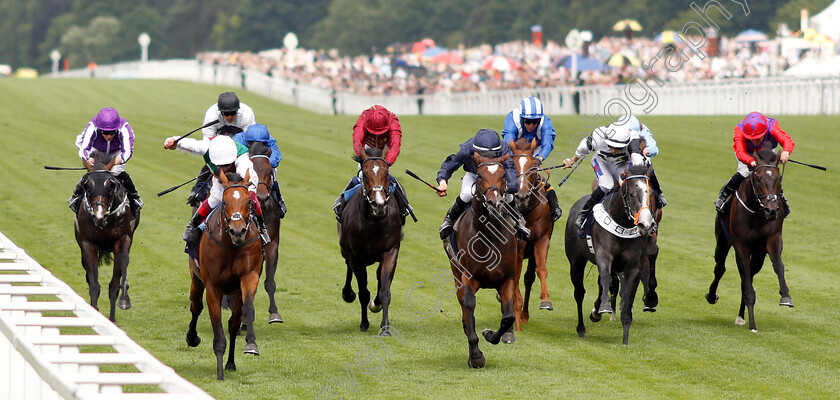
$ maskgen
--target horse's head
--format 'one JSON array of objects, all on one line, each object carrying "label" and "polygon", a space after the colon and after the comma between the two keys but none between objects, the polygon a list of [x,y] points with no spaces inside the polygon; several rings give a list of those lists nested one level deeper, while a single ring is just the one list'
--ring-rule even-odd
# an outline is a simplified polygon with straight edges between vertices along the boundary
[{"label": "horse's head", "polygon": [[478,166],[476,176],[475,198],[477,199],[487,207],[501,214],[504,210],[504,203],[505,189],[507,185],[505,177],[506,173],[504,163],[509,159],[510,155],[506,153],[503,157],[492,158],[484,157],[477,153],[473,155],[475,161]]},{"label": "horse's head", "polygon": [[110,214],[114,205],[114,201],[117,196],[117,190],[121,187],[120,183],[110,171],[115,162],[113,159],[108,160],[104,153],[96,153],[93,155],[94,161],[94,165],[84,164],[88,171],[83,180],[85,196],[84,206],[91,215],[95,226],[102,231],[107,225],[107,218]]},{"label": "horse's head", "polygon": [[266,204],[271,188],[274,184],[275,178],[274,170],[271,166],[269,157],[272,151],[265,143],[255,141],[249,143],[249,148],[250,158],[253,164],[254,169],[258,176],[257,196],[262,204]]},{"label": "horse's head", "polygon": [[530,195],[538,189],[539,179],[539,167],[537,159],[532,155],[537,146],[536,139],[532,139],[530,143],[524,139],[519,139],[516,143],[511,138],[510,145],[513,152],[514,162],[519,182],[519,189],[515,196],[516,206],[521,212],[528,208]]},{"label": "horse's head", "polygon": [[360,155],[355,159],[361,164],[363,191],[363,197],[370,207],[374,217],[381,217],[385,215],[387,211],[387,205],[391,195],[390,186],[389,170],[390,166],[385,160],[388,150],[388,146],[382,150],[371,148],[366,150],[360,147]]},{"label": "horse's head", "polygon": [[223,217],[226,225],[225,230],[229,235],[234,246],[242,245],[245,241],[251,222],[250,213],[252,208],[251,199],[247,185],[250,178],[249,171],[243,179],[238,173],[219,174],[219,179],[223,187],[222,206]]},{"label": "horse's head", "polygon": [[782,178],[778,166],[779,158],[771,149],[762,149],[757,152],[753,152],[749,154],[757,160],[757,165],[751,170],[750,181],[752,189],[757,201],[767,220],[775,220],[780,215],[780,202],[781,182]]},{"label": "horse's head", "polygon": [[621,184],[620,191],[627,217],[633,221],[643,236],[649,236],[656,231],[657,227],[653,214],[655,205],[653,198],[653,192],[650,185],[650,175],[653,167],[641,165],[639,166],[632,166],[629,170],[622,174],[623,180]]}]

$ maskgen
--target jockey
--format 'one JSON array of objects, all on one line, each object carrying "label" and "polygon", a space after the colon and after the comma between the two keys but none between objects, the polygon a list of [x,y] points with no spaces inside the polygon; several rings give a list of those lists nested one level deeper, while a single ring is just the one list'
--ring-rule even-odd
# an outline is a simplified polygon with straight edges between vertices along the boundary
[{"label": "jockey", "polygon": [[[503,141],[508,144],[511,140],[514,142],[523,137],[529,142],[536,138],[537,147],[534,152],[534,156],[539,166],[545,160],[553,149],[553,144],[556,134],[551,119],[544,114],[544,108],[542,102],[538,99],[531,96],[522,100],[518,107],[509,112],[505,119],[502,134]],[[552,220],[556,222],[562,215],[562,210],[559,206],[556,193],[546,180],[544,183],[547,197],[550,206]]]},{"label": "jockey", "polygon": [[[633,135],[638,135],[643,144],[642,155],[645,156],[645,163],[651,166],[651,158],[657,156],[659,152],[657,145],[648,126],[641,124],[639,120],[633,115],[631,115],[627,125]],[[662,192],[660,184],[654,170],[651,175],[650,182],[659,208],[666,206],[667,202]]]},{"label": "jockey", "polygon": [[567,169],[580,159],[585,157],[591,152],[596,152],[590,161],[599,185],[593,191],[590,197],[585,203],[575,221],[576,227],[582,231],[588,216],[595,204],[599,203],[609,191],[613,189],[616,181],[621,179],[621,174],[632,165],[641,165],[645,162],[640,149],[640,140],[629,128],[627,123],[620,125],[612,124],[595,129],[591,135],[581,140],[573,158],[563,160],[563,168]]},{"label": "jockey", "polygon": [[270,242],[262,216],[261,207],[256,195],[256,187],[259,179],[250,160],[247,147],[237,143],[227,136],[218,136],[211,139],[198,140],[189,138],[181,139],[176,145],[175,141],[179,136],[173,136],[165,140],[165,148],[172,150],[176,149],[189,153],[203,156],[208,167],[212,173],[212,186],[208,197],[204,199],[186,227],[183,237],[191,246],[197,245],[200,233],[198,227],[211,211],[222,203],[224,189],[218,177],[221,173],[236,172],[243,178],[248,174],[249,178],[247,185],[255,215],[259,226],[260,234],[263,245]]},{"label": "jockey", "polygon": [[[209,107],[205,114],[203,126],[213,121],[219,122],[202,129],[202,133],[205,139],[209,139],[221,134],[232,136],[236,133],[245,131],[250,126],[256,122],[253,110],[247,105],[240,102],[236,94],[232,92],[225,92],[220,94],[217,102]],[[209,189],[211,176],[210,171],[205,164],[201,170],[188,197],[188,204],[197,207],[206,196]]]},{"label": "jockey", "polygon": [[[447,157],[442,164],[437,176],[438,185],[437,190],[440,197],[446,196],[448,188],[447,182],[458,168],[463,166],[465,173],[462,182],[459,196],[455,198],[454,202],[448,211],[442,224],[439,229],[441,240],[445,239],[452,231],[452,226],[466,209],[468,204],[473,200],[478,167],[473,156],[475,152],[484,157],[496,158],[512,153],[507,143],[500,140],[498,133],[491,129],[480,129],[474,137],[461,144],[458,152]],[[506,174],[507,210],[512,213],[516,223],[516,237],[527,241],[531,231],[524,225],[523,220],[516,207],[510,204],[513,200],[513,195],[518,191],[519,183],[516,177],[516,170],[511,156],[504,164]]]},{"label": "jockey", "polygon": [[[281,154],[276,141],[270,134],[266,126],[262,124],[253,124],[247,128],[245,132],[236,133],[233,137],[234,141],[246,146],[251,142],[264,142],[271,150],[271,154],[269,157],[269,161],[272,168],[276,168],[282,159]],[[273,186],[269,189],[272,197],[278,205],[279,218],[284,218],[287,208],[279,189],[279,184],[275,178]]]},{"label": "jockey", "polygon": [[[361,113],[353,129],[353,148],[356,155],[360,155],[360,147],[384,149],[387,145],[388,149],[385,160],[390,166],[394,163],[399,155],[402,135],[400,123],[396,115],[381,105],[373,105]],[[333,208],[337,219],[340,223],[340,216],[346,203],[352,196],[361,184],[361,164],[357,175],[352,178],[341,195],[335,200]],[[403,221],[412,210],[408,202],[407,195],[402,187],[393,176],[390,176],[391,182],[396,189],[394,191]]]},{"label": "jockey", "polygon": [[[125,170],[125,163],[133,156],[134,134],[133,130],[126,119],[119,116],[118,112],[114,108],[108,107],[100,110],[88,123],[82,133],[77,136],[75,143],[79,150],[79,155],[85,164],[93,166],[94,160],[92,154],[98,152],[107,154],[109,158],[115,159],[115,163],[111,171],[123,184],[132,203],[132,218],[136,218],[138,212],[144,205],[129,174]],[[72,211],[77,213],[83,190],[81,179],[77,184],[71,197],[68,202]]]},{"label": "jockey", "polygon": [[[714,203],[717,211],[722,213],[726,211],[726,199],[737,190],[740,185],[748,176],[751,168],[756,167],[756,160],[748,153],[764,148],[775,149],[780,143],[783,149],[780,155],[779,161],[786,163],[795,146],[793,141],[786,132],[782,130],[777,120],[773,118],[767,117],[758,112],[751,112],[734,128],[733,147],[737,161],[737,171],[721,189],[718,197]],[[784,195],[779,193],[786,217],[790,212],[790,207]]]}]

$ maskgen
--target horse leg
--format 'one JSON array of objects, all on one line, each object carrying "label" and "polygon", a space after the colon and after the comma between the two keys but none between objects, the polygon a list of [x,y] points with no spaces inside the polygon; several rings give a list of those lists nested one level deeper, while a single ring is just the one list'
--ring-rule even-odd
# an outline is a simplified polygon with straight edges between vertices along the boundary
[{"label": "horse leg", "polygon": [[465,334],[468,340],[469,351],[468,366],[472,368],[481,368],[485,366],[486,360],[483,354],[478,348],[479,339],[475,329],[475,323],[474,314],[476,303],[475,293],[472,286],[474,282],[468,281],[462,281],[461,287],[457,288],[456,293],[457,297],[462,309],[462,323]]},{"label": "horse leg", "polygon": [[[197,321],[203,309],[203,300],[204,284],[198,276],[191,270],[191,277],[190,302],[191,300],[190,310],[192,315],[187,334],[187,342],[190,347],[195,347],[200,344],[201,340],[197,333]],[[190,264],[192,264],[192,260],[189,260]]]},{"label": "horse leg", "polygon": [[[622,288],[622,296],[621,320],[623,328],[623,345],[629,345],[629,331],[632,320],[632,310],[635,297],[640,281],[641,275],[643,275],[645,270],[649,270],[649,266],[646,254],[643,254],[642,266],[635,268],[630,268],[625,270]],[[643,271],[639,271],[640,267]]]},{"label": "horse leg", "polygon": [[228,371],[236,371],[235,359],[234,354],[235,356],[236,339],[239,334],[241,323],[242,325],[242,309],[243,305],[241,293],[237,292],[229,295],[232,302],[231,307],[231,315],[228,321],[228,332],[230,339],[230,347],[228,350],[228,360],[225,365],[224,369]]},{"label": "horse leg", "polygon": [[398,255],[399,246],[395,246],[394,248],[384,253],[379,267],[378,286],[378,292],[376,297],[382,310],[383,314],[379,332],[379,336],[390,336],[389,306],[391,299],[391,285],[395,272]]},{"label": "horse leg", "polygon": [[594,308],[590,313],[589,317],[592,322],[599,322],[602,318],[601,314],[597,312],[600,308],[602,301],[602,296],[605,292],[603,288],[600,284],[600,274],[598,279],[596,280],[596,284],[598,288],[598,294],[594,302]]},{"label": "horse leg", "polygon": [[778,278],[780,288],[779,292],[781,297],[780,302],[780,306],[794,307],[793,302],[790,296],[788,287],[784,275],[784,265],[782,261],[781,256],[783,246],[781,232],[779,234],[770,239],[767,244],[767,250],[775,272]]},{"label": "horse leg", "polygon": [[357,265],[352,268],[358,284],[359,299],[361,310],[361,315],[360,332],[366,332],[369,327],[369,322],[367,314],[370,298],[370,293],[367,287],[367,272],[365,266]]},{"label": "horse leg", "polygon": [[81,251],[81,257],[82,265],[86,272],[86,281],[89,286],[90,303],[92,307],[98,310],[98,300],[100,293],[100,286],[98,280],[98,266],[99,262],[98,257],[98,251],[95,245],[87,242],[80,243]]},{"label": "horse leg", "polygon": [[[226,339],[221,319],[221,300],[222,294],[220,290],[211,284],[205,286],[205,293],[209,316],[214,335],[213,344],[213,349],[216,356],[217,364],[217,380],[224,380],[223,359],[226,347]],[[206,265],[201,268],[207,268]]]},{"label": "horse leg", "polygon": [[[625,287],[624,275],[623,273],[612,276],[610,283],[609,290],[610,306],[615,310],[620,288]],[[624,307],[625,303],[624,297],[623,296],[619,307],[619,311]],[[612,313],[610,316],[610,321],[616,321],[616,313]]]},{"label": "horse leg", "polygon": [[514,279],[510,279],[503,284],[499,290],[501,298],[501,306],[502,316],[499,329],[498,331],[493,331],[489,329],[485,329],[482,334],[487,341],[494,345],[499,343],[506,334],[511,333],[507,339],[512,343],[514,342],[513,332],[509,332],[515,321],[515,290],[516,288]]},{"label": "horse leg", "polygon": [[547,277],[547,256],[550,244],[550,237],[545,237],[537,242],[534,247],[534,260],[536,264],[536,272],[541,284],[540,298],[541,300],[539,308],[545,310],[553,310],[553,305],[550,299],[550,295],[548,290]]},{"label": "horse leg", "polygon": [[121,274],[123,270],[120,265],[120,255],[116,254],[115,255],[113,263],[112,277],[109,284],[109,306],[110,304],[109,318],[112,322],[116,322],[115,317],[116,301],[120,291],[120,282],[122,278]]},{"label": "horse leg", "polygon": [[577,306],[578,320],[576,330],[580,338],[584,338],[586,329],[583,321],[582,306],[585,294],[584,279],[584,270],[586,263],[586,259],[581,257],[576,259],[570,259],[570,275],[571,281],[574,287],[574,297]]},{"label": "horse leg", "polygon": [[522,311],[518,314],[520,314],[516,321],[517,331],[522,330],[519,328],[520,320],[522,324],[527,324],[529,320],[529,305],[532,286],[536,278],[536,268],[534,258],[530,257],[528,262],[528,266],[525,271],[524,276],[525,293],[523,301],[523,306]]},{"label": "horse leg", "polygon": [[353,274],[353,270],[349,260],[345,260],[346,268],[346,276],[345,285],[342,291],[342,297],[344,301],[348,303],[352,303],[356,298],[356,294],[353,290],[351,286]]},{"label": "horse leg", "polygon": [[723,231],[723,223],[725,223],[718,213],[715,222],[715,229],[716,247],[714,255],[715,264],[714,273],[714,278],[705,297],[709,304],[714,304],[718,301],[719,297],[716,292],[720,281],[726,270],[725,264],[727,256],[732,245],[731,243]]},{"label": "horse leg", "polygon": [[659,248],[655,238],[651,238],[648,243],[647,250],[647,255],[649,266],[650,266],[648,275],[645,279],[644,273],[642,277],[644,292],[642,300],[644,305],[643,311],[650,312],[655,312],[658,304],[658,295],[656,291],[658,284],[655,274],[655,267],[658,256]]},{"label": "horse leg", "polygon": [[274,323],[282,323],[283,320],[278,311],[275,298],[276,286],[276,281],[275,276],[277,268],[278,258],[278,243],[274,240],[268,244],[267,244],[264,250],[265,254],[265,275],[264,286],[265,290],[268,295],[270,304],[268,309],[269,315],[269,324]]},{"label": "horse leg", "polygon": [[[521,325],[520,320],[523,307],[523,299],[522,294],[519,288],[519,284],[522,271],[522,266],[524,259],[524,248],[518,249],[519,253],[515,260],[513,281],[514,281],[513,303],[514,317],[514,323],[511,327],[511,332],[505,338],[505,343],[511,343],[515,340],[513,335],[514,324],[516,331],[521,331]],[[501,292],[497,292],[499,295],[498,299],[501,303]]]},{"label": "horse leg", "polygon": [[[744,308],[747,308],[749,315],[749,327],[752,332],[756,332],[757,330],[754,319],[754,313],[755,293],[752,281],[753,274],[751,266],[754,264],[751,262],[749,249],[743,243],[735,246],[736,259],[741,279],[741,283],[742,301],[739,313],[739,317],[743,320],[744,312]],[[740,323],[736,318],[736,324]],[[763,263],[763,255],[762,260]]]},{"label": "horse leg", "polygon": [[120,290],[121,294],[117,302],[117,306],[121,309],[125,310],[130,309],[131,305],[130,298],[128,294],[129,285],[127,281],[127,269],[130,257],[130,249],[132,244],[132,240],[131,236],[126,236],[123,241],[116,246],[114,260],[116,272],[116,265],[120,265],[120,274],[121,278],[120,285]]},{"label": "horse leg", "polygon": [[609,290],[612,280],[611,268],[612,262],[612,256],[602,252],[599,253],[600,257],[596,256],[596,259],[599,271],[599,282],[600,286],[599,295],[601,302],[597,312],[598,314],[609,313],[614,313],[614,308],[610,305]]},{"label": "horse leg", "polygon": [[259,286],[262,259],[256,261],[256,266],[246,275],[240,278],[240,294],[236,300],[242,303],[240,315],[240,319],[246,328],[246,335],[245,333],[246,344],[244,348],[244,353],[249,354],[259,355],[259,349],[256,343],[256,338],[254,330],[255,312],[254,300]]}]

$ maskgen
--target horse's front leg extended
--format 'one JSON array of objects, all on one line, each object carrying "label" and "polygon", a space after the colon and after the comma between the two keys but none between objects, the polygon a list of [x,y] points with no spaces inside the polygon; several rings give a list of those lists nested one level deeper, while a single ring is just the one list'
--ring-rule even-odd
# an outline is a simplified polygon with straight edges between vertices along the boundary
[{"label": "horse's front leg extended", "polygon": [[[127,270],[130,259],[130,250],[132,242],[132,238],[130,236],[126,236],[115,246],[114,269],[115,274],[119,270],[120,281],[119,282],[120,295],[116,305],[121,309],[125,310],[130,309],[131,305],[130,298],[128,294],[129,285],[127,281]],[[112,284],[114,283],[112,279]]]},{"label": "horse's front leg extended", "polygon": [[[191,318],[186,339],[189,346],[194,348],[200,344],[201,340],[197,333],[197,321],[203,309],[203,296],[205,287],[200,278],[192,267],[190,272],[191,278],[190,301]],[[191,268],[194,261],[190,260]]]},{"label": "horse's front leg extended", "polygon": [[[746,245],[735,245],[736,260],[741,280],[742,304],[739,312],[739,316],[743,322],[744,310],[745,306],[749,315],[749,329],[755,333],[757,330],[754,317],[755,292],[752,281],[754,273],[751,269],[752,261],[751,263],[750,252]],[[740,323],[736,318],[736,324]],[[764,257],[762,255],[762,263]]]},{"label": "horse's front leg extended", "polygon": [[366,332],[369,327],[369,322],[367,312],[370,300],[370,292],[367,287],[367,271],[364,265],[353,265],[352,269],[356,278],[358,285],[359,299],[361,310],[360,332]]},{"label": "horse's front leg extended", "polygon": [[245,339],[246,339],[246,345],[244,349],[245,353],[250,354],[259,355],[259,349],[256,343],[256,338],[254,330],[255,313],[254,300],[259,284],[259,273],[250,273],[240,279],[240,284],[241,296],[238,296],[242,303],[241,316],[242,321],[247,328]]},{"label": "horse's front leg extended", "polygon": [[399,243],[394,248],[384,253],[379,267],[378,288],[377,298],[379,305],[371,308],[372,312],[380,306],[383,312],[379,335],[382,336],[391,336],[388,330],[390,326],[389,315],[389,306],[391,299],[391,293],[390,289],[395,272],[399,249]]},{"label": "horse's front leg extended", "polygon": [[780,302],[780,306],[794,307],[785,278],[785,269],[781,257],[783,245],[781,232],[779,234],[769,240],[767,244],[767,251],[769,255],[775,272],[778,278],[780,287],[779,292],[781,297]]},{"label": "horse's front leg extended", "polygon": [[[214,335],[213,344],[213,350],[215,354],[217,362],[217,380],[224,380],[223,358],[226,349],[227,343],[221,318],[221,303],[222,291],[211,284],[205,286],[206,299],[210,320]],[[206,269],[206,266],[201,267]],[[230,339],[235,340],[235,338]]]},{"label": "horse's front leg extended", "polygon": [[282,323],[283,320],[278,311],[275,298],[276,286],[276,281],[275,277],[278,260],[278,242],[275,236],[270,243],[266,245],[264,249],[265,253],[265,270],[266,274],[264,282],[264,286],[269,298],[269,323]]},{"label": "horse's front leg extended", "polygon": [[718,213],[715,220],[715,229],[716,247],[714,255],[715,264],[714,273],[714,278],[705,297],[709,304],[715,304],[718,300],[717,289],[720,281],[726,270],[725,264],[727,256],[732,245],[723,231],[723,225],[725,222]]}]

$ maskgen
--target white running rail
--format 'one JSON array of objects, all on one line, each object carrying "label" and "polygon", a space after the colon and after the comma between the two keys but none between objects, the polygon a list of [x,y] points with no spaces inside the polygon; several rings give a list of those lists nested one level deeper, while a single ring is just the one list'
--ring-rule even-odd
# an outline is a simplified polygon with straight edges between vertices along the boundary
[{"label": "white running rail", "polygon": [[[92,307],[66,284],[55,277],[0,232],[0,336],[0,399],[16,400],[45,399],[90,400],[110,400],[131,399],[166,400],[173,399],[196,400],[213,399],[207,393],[181,377],[128,337],[126,333]],[[157,387],[153,392],[139,393],[123,393],[123,389],[134,385]],[[100,372],[100,365],[121,365],[118,370],[131,372]],[[105,352],[92,352],[90,345],[99,351],[106,347]]]}]

